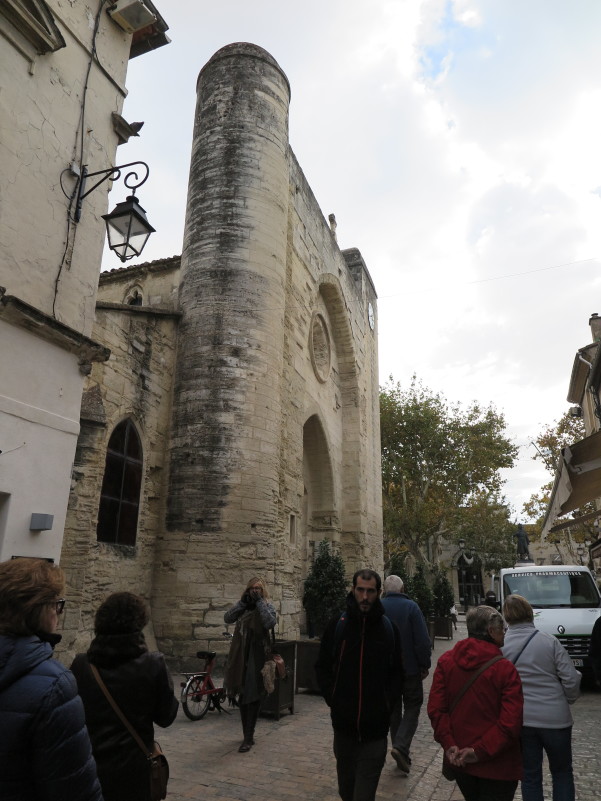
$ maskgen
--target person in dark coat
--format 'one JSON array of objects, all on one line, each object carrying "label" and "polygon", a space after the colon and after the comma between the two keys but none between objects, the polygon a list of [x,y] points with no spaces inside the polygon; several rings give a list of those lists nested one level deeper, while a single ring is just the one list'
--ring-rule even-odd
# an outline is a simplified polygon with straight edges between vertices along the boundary
[{"label": "person in dark coat", "polygon": [[385,615],[399,627],[404,672],[402,689],[392,713],[390,723],[390,732],[392,743],[391,755],[401,770],[408,774],[411,764],[410,747],[418,725],[420,711],[423,703],[423,681],[428,675],[431,664],[431,655],[432,645],[424,618],[419,606],[404,593],[404,585],[400,576],[390,575],[384,581],[385,594],[382,600]]},{"label": "person in dark coat", "polygon": [[76,678],[85,709],[86,717],[105,801],[150,801],[149,769],[146,756],[113,710],[94,677],[89,665],[95,666],[108,690],[125,717],[151,752],[154,740],[154,724],[165,728],[174,721],[179,704],[174,695],[173,682],[162,654],[148,651],[143,632],[149,618],[147,605],[141,597],[128,592],[120,592],[110,595],[98,608],[95,618],[95,636],[86,654],[77,654],[71,668]]},{"label": "person in dark coat", "polygon": [[[523,696],[520,678],[514,665],[502,656],[505,626],[501,613],[485,605],[470,609],[466,618],[468,637],[440,656],[434,674],[428,702],[428,712],[434,732],[434,737],[444,750],[444,775],[452,773],[466,801],[512,801],[522,774],[520,739],[523,711]],[[473,684],[463,691],[474,676]],[[486,668],[477,676],[479,668]]]},{"label": "person in dark coat", "polygon": [[276,623],[276,611],[270,602],[266,584],[260,577],[254,577],[249,580],[240,600],[223,615],[226,624],[236,624],[227,664],[224,683],[228,697],[240,705],[241,719],[244,738],[238,750],[242,753],[249,751],[254,744],[254,734],[261,702],[265,692],[262,670],[271,651],[271,633]]},{"label": "person in dark coat", "polygon": [[328,623],[321,641],[319,655],[315,667],[317,679],[323,696],[331,711],[331,718],[334,731],[334,753],[336,758],[339,794],[343,801],[373,801],[386,757],[390,715],[402,686],[402,665],[399,629],[386,618],[380,598],[381,578],[374,570],[364,569],[355,573],[344,620],[339,613]]},{"label": "person in dark coat", "polygon": [[0,796],[3,801],[103,801],[84,716],[84,711],[73,674],[53,658],[53,647],[61,638],[56,632],[59,616],[63,612],[65,583],[62,569],[46,560],[29,558],[18,558],[0,564]]},{"label": "person in dark coat", "polygon": [[593,627],[589,649],[589,655],[595,681],[598,687],[601,687],[601,617],[598,617]]}]

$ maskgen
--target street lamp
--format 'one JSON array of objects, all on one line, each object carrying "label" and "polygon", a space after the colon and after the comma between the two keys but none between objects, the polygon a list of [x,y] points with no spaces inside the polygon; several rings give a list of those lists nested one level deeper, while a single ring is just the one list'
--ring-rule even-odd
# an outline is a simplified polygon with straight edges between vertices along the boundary
[{"label": "street lamp", "polygon": [[[134,192],[147,180],[149,173],[148,165],[144,162],[138,161],[94,172],[88,172],[87,165],[83,166],[78,188],[74,216],[75,222],[80,222],[83,200],[102,183],[109,179],[116,181],[121,177],[121,171],[128,167],[140,165],[146,170],[143,180],[138,180],[138,173],[133,169],[124,176],[124,185],[133,191],[124,202],[119,203],[109,214],[102,215],[106,225],[109,248],[124,262],[141,254],[149,237],[155,230],[147,220],[145,210],[140,206]],[[87,179],[96,176],[103,176],[91,188],[86,191]]]}]

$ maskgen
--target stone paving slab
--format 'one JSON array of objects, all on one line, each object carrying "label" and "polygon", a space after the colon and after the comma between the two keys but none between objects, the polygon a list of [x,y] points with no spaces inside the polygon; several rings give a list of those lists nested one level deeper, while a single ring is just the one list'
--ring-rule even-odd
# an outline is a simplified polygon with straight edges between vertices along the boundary
[{"label": "stone paving slab", "polygon": [[[320,696],[300,692],[295,697],[295,714],[284,713],[277,722],[273,717],[260,717],[255,734],[256,745],[245,755],[237,751],[242,739],[239,712],[236,708],[228,715],[211,711],[200,721],[188,721],[180,707],[175,723],[166,730],[156,729],[156,736],[169,760],[171,771],[168,801],[286,801],[338,801],[329,710]],[[434,741],[425,709],[425,701],[412,749],[412,771],[406,777],[389,756],[383,771],[377,797],[379,801],[459,801],[462,796],[455,784],[444,779],[441,774],[442,751]],[[601,755],[597,739],[598,726],[601,719],[601,694],[589,691],[575,704],[574,751],[578,801],[597,801],[601,796]],[[456,642],[436,639],[434,659]],[[465,624],[460,620],[456,637],[466,637]],[[550,782],[547,775],[545,801],[551,801]],[[430,685],[431,675],[424,684],[426,699]],[[181,677],[173,675],[177,691]],[[522,801],[519,789],[515,801]]]}]

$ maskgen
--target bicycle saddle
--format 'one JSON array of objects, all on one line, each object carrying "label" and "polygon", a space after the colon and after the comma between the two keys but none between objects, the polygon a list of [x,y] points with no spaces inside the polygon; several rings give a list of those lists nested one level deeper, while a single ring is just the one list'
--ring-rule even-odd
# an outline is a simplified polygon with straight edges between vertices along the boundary
[{"label": "bicycle saddle", "polygon": [[211,660],[215,658],[216,654],[216,652],[212,651],[200,651],[195,655],[200,659],[207,660]]}]

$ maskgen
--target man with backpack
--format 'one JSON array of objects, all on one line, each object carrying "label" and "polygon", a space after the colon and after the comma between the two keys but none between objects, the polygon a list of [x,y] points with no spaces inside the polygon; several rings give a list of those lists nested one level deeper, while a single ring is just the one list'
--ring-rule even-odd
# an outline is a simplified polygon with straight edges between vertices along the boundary
[{"label": "man with backpack", "polygon": [[403,687],[391,716],[390,729],[392,744],[391,755],[401,770],[408,774],[411,765],[410,746],[418,724],[420,712],[423,702],[423,680],[427,677],[431,664],[432,645],[424,618],[419,606],[404,593],[404,584],[400,576],[390,575],[384,581],[384,596],[382,602],[386,615],[398,626],[400,633],[404,672]]},{"label": "man with backpack", "polygon": [[402,665],[399,630],[385,615],[380,599],[382,582],[379,574],[369,569],[361,569],[353,577],[353,587],[348,596],[346,612],[336,616],[329,622],[322,638],[318,660],[315,667],[319,686],[330,708],[334,735],[334,753],[336,758],[339,795],[343,801],[374,801],[380,776],[386,757],[390,712],[402,687]]}]

